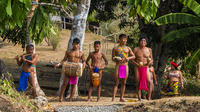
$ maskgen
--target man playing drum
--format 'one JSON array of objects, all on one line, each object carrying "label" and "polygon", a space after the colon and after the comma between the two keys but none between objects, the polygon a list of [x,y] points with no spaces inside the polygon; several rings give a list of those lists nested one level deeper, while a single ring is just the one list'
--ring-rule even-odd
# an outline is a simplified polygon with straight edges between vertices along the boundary
[{"label": "man playing drum", "polygon": [[[90,76],[90,83],[88,95],[88,101],[90,101],[91,93],[92,95],[93,86],[97,86],[97,90],[98,94],[97,101],[101,100],[100,99],[101,86],[102,72],[102,71],[108,63],[108,61],[103,52],[100,51],[101,45],[100,41],[95,41],[94,44],[94,49],[95,51],[89,53],[89,55],[86,61],[86,65],[87,64],[89,68],[91,73]],[[97,79],[95,79],[95,76],[93,76],[95,73],[96,72],[98,76],[97,75]],[[102,62],[102,59],[104,59],[105,63],[103,66]],[[91,58],[91,64],[88,63]],[[93,82],[96,81],[98,82]]]},{"label": "man playing drum", "polygon": [[[80,40],[77,38],[76,37],[73,41],[72,46],[73,46],[72,50],[67,50],[65,54],[64,59],[59,63],[54,66],[55,69],[61,65],[63,65],[67,60],[67,62],[78,63],[82,63],[83,65],[83,69],[85,65],[85,61],[84,54],[83,52],[79,50],[80,44]],[[70,76],[69,76],[65,74],[64,73],[65,77],[64,75],[64,81],[61,88],[60,96],[59,100],[61,103],[63,99],[63,95],[69,81],[71,85],[71,89],[69,101],[72,101],[72,99],[74,95],[76,87],[77,80],[77,76],[72,76],[74,74],[69,74]],[[67,72],[69,72],[68,70]]]},{"label": "man playing drum", "polygon": [[[122,102],[126,101],[123,98],[125,90],[126,81],[128,77],[128,61],[135,58],[135,56],[130,47],[126,46],[127,38],[125,34],[121,34],[119,37],[120,44],[116,47],[113,48],[112,55],[112,59],[115,63],[116,61],[115,72],[114,78],[115,82],[113,90],[113,94],[112,101],[116,100],[115,99],[116,94],[118,87],[118,85],[121,78],[121,90],[120,101]],[[128,57],[129,53],[131,56],[132,57]]]}]

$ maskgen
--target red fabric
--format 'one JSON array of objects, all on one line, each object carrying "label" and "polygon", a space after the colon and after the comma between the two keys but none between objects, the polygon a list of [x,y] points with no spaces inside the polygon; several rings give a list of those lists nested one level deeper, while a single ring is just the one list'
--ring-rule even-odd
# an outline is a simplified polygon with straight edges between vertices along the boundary
[{"label": "red fabric", "polygon": [[69,84],[74,85],[78,84],[77,83],[77,76],[70,76],[69,79]]},{"label": "red fabric", "polygon": [[143,90],[148,91],[147,82],[147,67],[140,67],[138,68],[139,78],[139,90]]},{"label": "red fabric", "polygon": [[171,61],[171,64],[176,67],[178,67],[178,64],[174,63],[176,62]]}]

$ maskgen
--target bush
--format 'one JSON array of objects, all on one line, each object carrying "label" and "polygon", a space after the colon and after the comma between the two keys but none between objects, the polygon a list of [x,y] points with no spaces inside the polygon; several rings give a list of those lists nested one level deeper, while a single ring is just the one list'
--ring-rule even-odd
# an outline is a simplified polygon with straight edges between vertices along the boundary
[{"label": "bush", "polygon": [[56,50],[59,45],[59,43],[61,39],[60,29],[56,26],[55,26],[52,30],[50,34],[49,33],[48,37],[45,38],[46,43],[47,41],[48,46],[51,45],[54,51],[55,50]]},{"label": "bush", "polygon": [[14,86],[13,82],[14,81],[10,80],[5,79],[5,80],[0,79],[0,95],[3,95],[7,97],[8,98],[7,100],[11,102],[13,103],[11,104],[17,105],[21,107],[23,108],[21,109],[27,109],[25,110],[37,112],[40,110],[35,106],[33,105],[33,101],[29,99],[30,98],[24,95],[26,94],[21,93],[23,94],[21,94],[15,90],[13,86]]}]

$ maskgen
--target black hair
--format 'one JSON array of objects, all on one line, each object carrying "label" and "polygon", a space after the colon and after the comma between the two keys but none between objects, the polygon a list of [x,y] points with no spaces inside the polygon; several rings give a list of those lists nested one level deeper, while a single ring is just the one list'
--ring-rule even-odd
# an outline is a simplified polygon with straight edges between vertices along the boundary
[{"label": "black hair", "polygon": [[73,43],[78,44],[80,43],[80,39],[76,38],[74,40],[73,38]]},{"label": "black hair", "polygon": [[26,47],[27,50],[29,47],[33,47],[33,48],[35,47],[31,44],[28,44]]},{"label": "black hair", "polygon": [[119,39],[126,38],[126,35],[124,34],[120,34],[119,37]]},{"label": "black hair", "polygon": [[102,43],[99,41],[95,41],[94,44],[94,46],[98,44],[100,45]]},{"label": "black hair", "polygon": [[140,36],[139,41],[139,42],[143,39],[145,39],[148,44],[148,40],[147,35],[144,34]]}]

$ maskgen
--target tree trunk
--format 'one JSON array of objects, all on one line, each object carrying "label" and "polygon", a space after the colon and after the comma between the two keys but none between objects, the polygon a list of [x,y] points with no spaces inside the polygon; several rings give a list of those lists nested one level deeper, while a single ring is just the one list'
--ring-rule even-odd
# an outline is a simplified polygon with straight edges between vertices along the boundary
[{"label": "tree trunk", "polygon": [[[29,26],[34,13],[35,8],[37,8],[37,6],[35,5],[31,5],[31,9],[28,14],[27,21],[27,45],[32,43],[34,46],[34,54],[35,52],[35,41],[32,41],[29,36]],[[34,72],[34,76],[36,91],[36,95],[39,96],[45,96],[44,92],[42,91],[40,87],[37,79],[36,68],[35,66]],[[37,2],[40,0],[32,0]]]},{"label": "tree trunk", "polygon": [[[71,35],[70,39],[68,43],[68,48],[67,48],[68,50],[72,49],[72,45],[73,39],[78,38],[80,39],[80,49],[82,52],[84,40],[85,37],[84,37],[86,26],[86,22],[90,6],[90,4],[91,0],[81,0],[77,7],[76,14],[74,17],[73,26],[72,25]],[[65,76],[61,75],[59,88],[58,92],[60,95],[61,88],[64,78],[64,77]],[[78,88],[76,84],[76,91],[74,97],[77,97],[78,95]]]}]

